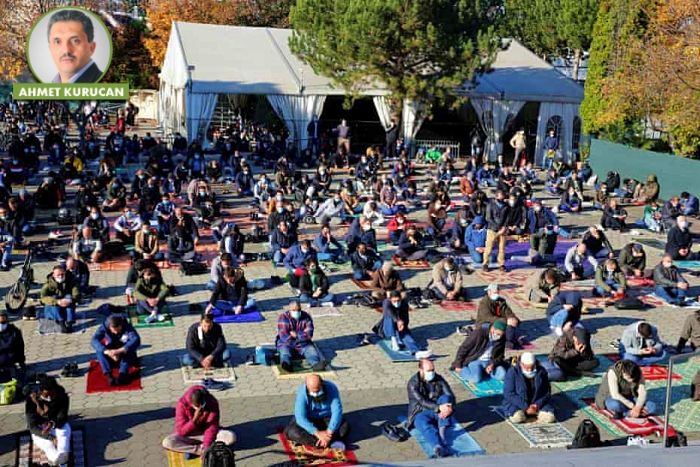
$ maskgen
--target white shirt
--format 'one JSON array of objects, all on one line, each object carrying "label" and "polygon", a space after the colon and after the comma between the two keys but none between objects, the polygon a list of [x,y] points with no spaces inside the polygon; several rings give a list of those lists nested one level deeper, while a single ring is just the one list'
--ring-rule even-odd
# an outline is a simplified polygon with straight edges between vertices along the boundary
[{"label": "white shirt", "polygon": [[[94,64],[94,61],[91,59],[85,66],[68,80],[67,83],[75,83],[82,75],[88,68]],[[60,73],[56,73],[58,74],[53,78],[51,82],[54,83],[62,83]]]}]

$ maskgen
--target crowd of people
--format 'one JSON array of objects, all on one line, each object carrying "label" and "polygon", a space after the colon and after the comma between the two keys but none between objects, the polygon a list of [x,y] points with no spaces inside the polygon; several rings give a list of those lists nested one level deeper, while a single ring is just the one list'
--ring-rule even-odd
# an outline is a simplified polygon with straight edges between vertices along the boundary
[{"label": "crowd of people", "polygon": [[[458,329],[464,338],[449,369],[472,384],[491,377],[504,383],[503,409],[511,422],[519,424],[532,417],[544,423],[556,420],[549,381],[591,375],[600,363],[592,349],[581,292],[561,290],[564,282],[594,279],[593,293],[613,303],[627,297],[629,279],[645,278],[669,305],[681,307],[693,301],[687,281],[673,261],[696,259],[688,218],[697,214],[698,198],[686,192],[661,204],[658,178],[651,174],[643,184],[612,173],[599,180],[583,161],[568,165],[556,152],[556,136],[551,132],[545,145],[543,177],[524,156],[519,132],[511,142],[516,152],[515,164],[506,164],[502,155],[494,162],[483,161],[477,146],[464,165],[448,150],[425,153],[426,167],[419,167],[395,132],[396,122],[387,130],[387,147],[371,146],[353,160],[347,121],[330,130],[336,145],[321,137],[317,118],[308,125],[309,146],[302,151],[265,127],[237,122],[217,133],[211,149],[177,135],[169,142],[151,135],[127,137],[137,108],[119,111],[116,124],[102,142],[97,129],[102,117],[98,108],[77,113],[80,143],[70,146],[51,109],[0,109],[3,119],[9,117],[16,133],[9,150],[11,161],[0,164],[0,242],[3,270],[12,269],[11,252],[32,232],[35,207],[52,210],[59,222],[65,218],[76,227],[65,256],[42,282],[40,297],[46,319],[56,322],[64,334],[74,332],[77,305],[92,294],[91,265],[129,255],[132,263],[126,279],[126,298],[147,323],[164,321],[171,288],[163,281],[162,267],[202,263],[200,244],[214,241],[219,253],[210,263],[209,300],[198,322],[189,327],[182,363],[206,369],[221,366],[231,358],[218,316],[246,314],[256,307],[242,266],[251,261],[244,233],[226,213],[223,190],[252,205],[256,220],[261,217],[270,260],[284,272],[291,300],[278,318],[275,350],[282,370],[292,373],[294,360],[303,359],[317,373],[328,365],[313,341],[315,324],[307,308],[340,304],[325,265],[350,263],[353,281],[366,283],[368,296],[383,314],[373,331],[395,351],[406,350],[418,360],[418,370],[408,382],[408,427],[420,430],[437,458],[446,455],[445,430],[456,422],[454,394],[410,329],[409,301],[414,299],[399,273],[400,267],[428,259],[433,263],[430,280],[418,300],[423,303],[479,300],[475,326]],[[510,364],[504,353],[522,348],[521,322],[497,284],[489,284],[482,298],[469,295],[470,274],[492,269],[506,273],[506,243],[513,240],[530,242],[526,262],[538,267],[524,286],[526,299],[545,309],[548,322],[557,340],[545,362],[523,352]],[[595,403],[620,417],[641,417],[654,413],[654,404],[647,399],[640,367],[663,360],[667,354],[657,328],[642,320],[629,325],[619,338],[620,359],[603,377]],[[343,416],[340,387],[311,373],[297,392],[293,419],[284,432],[293,443],[342,449],[350,427]],[[236,435],[220,428],[220,405],[210,391],[219,388],[217,381],[208,380],[188,390],[177,403],[175,433],[164,440],[164,448],[197,456],[218,442],[231,446]],[[54,379],[46,378],[26,399],[27,422],[35,443],[55,465],[64,463],[69,449],[68,395]],[[124,314],[110,314],[92,335],[91,346],[109,385],[128,385],[142,339]],[[24,385],[26,362],[22,334],[0,310],[0,373]],[[633,226],[665,235],[666,251],[660,264],[648,266],[644,245],[631,241],[617,253],[604,232]],[[700,345],[700,312],[690,313],[674,352]],[[583,211],[601,211],[600,222],[578,233],[561,225],[561,215],[575,215]],[[632,225],[621,202],[646,204],[643,218]],[[23,186],[39,172],[47,173],[33,195]],[[558,241],[577,239],[562,258],[554,254]],[[118,168],[132,163],[140,164],[131,181]],[[380,243],[396,246],[393,259],[380,249]],[[416,178],[423,169],[431,174],[424,184]],[[700,400],[700,383],[692,396]],[[308,239],[302,230],[315,229]],[[380,239],[379,227],[389,231]],[[348,227],[340,236],[338,226]]]}]

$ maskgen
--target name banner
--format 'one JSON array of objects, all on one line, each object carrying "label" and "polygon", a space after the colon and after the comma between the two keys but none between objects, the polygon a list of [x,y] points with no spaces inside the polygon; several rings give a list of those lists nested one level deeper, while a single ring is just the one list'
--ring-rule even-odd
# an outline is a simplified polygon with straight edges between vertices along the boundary
[{"label": "name banner", "polygon": [[13,83],[13,98],[20,101],[31,100],[128,100],[129,96],[129,87],[128,83],[88,83],[84,84],[38,83]]}]

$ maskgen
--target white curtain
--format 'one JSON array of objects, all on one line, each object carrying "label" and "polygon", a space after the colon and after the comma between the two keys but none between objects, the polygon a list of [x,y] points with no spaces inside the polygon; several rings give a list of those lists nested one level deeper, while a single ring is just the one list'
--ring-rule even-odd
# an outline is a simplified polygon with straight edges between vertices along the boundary
[{"label": "white curtain", "polygon": [[496,160],[498,154],[503,152],[503,147],[507,142],[502,141],[503,136],[507,130],[506,125],[510,115],[516,116],[525,104],[525,101],[513,100],[497,100],[481,98],[471,98],[470,101],[476,112],[483,129],[486,134],[486,139],[484,147],[484,152],[488,157],[489,160]]},{"label": "white curtain", "polygon": [[559,116],[562,120],[561,130],[559,136],[560,147],[565,160],[571,162],[572,158],[572,143],[574,118],[579,116],[579,104],[573,103],[561,103],[541,102],[538,120],[535,161],[540,164],[542,160],[543,146],[544,140],[547,135],[547,124],[552,117]]},{"label": "white curtain", "polygon": [[312,119],[314,115],[321,115],[326,96],[316,95],[301,96],[289,95],[268,95],[267,98],[273,108],[280,118],[284,121],[289,133],[290,139],[296,143],[298,149],[306,148],[308,136],[306,130],[309,123]]},{"label": "white curtain", "polygon": [[191,142],[198,138],[200,131],[203,131],[203,144],[206,139],[206,134],[216,106],[218,94],[214,93],[193,93],[188,91],[186,102],[186,129],[188,142]]},{"label": "white curtain", "polygon": [[409,99],[405,99],[403,102],[402,119],[402,135],[404,139],[404,143],[407,148],[412,148],[414,139],[418,133],[424,119],[424,110],[423,106]]},{"label": "white curtain", "polygon": [[373,96],[373,102],[381,123],[384,129],[387,130],[389,127],[391,122],[392,114],[388,99],[384,96]]}]

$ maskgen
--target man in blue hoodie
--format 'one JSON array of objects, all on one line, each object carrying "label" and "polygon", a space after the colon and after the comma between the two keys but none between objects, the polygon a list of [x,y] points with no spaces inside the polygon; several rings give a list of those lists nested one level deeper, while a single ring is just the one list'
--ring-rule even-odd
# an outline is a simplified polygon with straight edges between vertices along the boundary
[{"label": "man in blue hoodie", "polygon": [[[128,368],[136,364],[137,360],[136,350],[140,345],[140,336],[122,314],[111,314],[102,324],[95,333],[90,344],[96,352],[96,357],[101,366],[103,372],[112,386],[128,384]],[[119,373],[117,379],[112,376],[112,364],[119,364]]]},{"label": "man in blue hoodie", "polygon": [[487,231],[485,227],[483,216],[476,216],[472,222],[467,228],[464,235],[464,245],[468,248],[470,255],[473,260],[475,265],[480,265],[483,261],[483,254],[485,250]]},{"label": "man in blue hoodie", "polygon": [[325,449],[326,448],[345,450],[345,445],[343,441],[349,431],[349,425],[343,417],[343,408],[338,388],[334,383],[324,380],[316,374],[312,374],[306,377],[305,384],[298,388],[295,402],[294,417],[284,431],[285,436],[291,441],[298,444]]},{"label": "man in blue hoodie", "polygon": [[317,262],[317,254],[311,245],[311,241],[307,239],[290,247],[284,258],[283,263],[288,270],[289,283],[291,287],[298,288],[299,280],[304,273],[306,260],[311,259]]},{"label": "man in blue hoodie", "polygon": [[505,414],[512,423],[524,423],[528,417],[536,417],[539,423],[551,423],[555,422],[554,409],[551,403],[551,388],[547,373],[535,359],[531,352],[525,352],[520,357],[517,365],[510,367],[505,377],[504,386],[503,407]]}]

